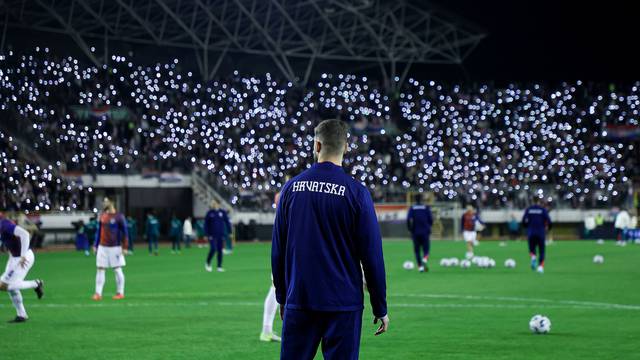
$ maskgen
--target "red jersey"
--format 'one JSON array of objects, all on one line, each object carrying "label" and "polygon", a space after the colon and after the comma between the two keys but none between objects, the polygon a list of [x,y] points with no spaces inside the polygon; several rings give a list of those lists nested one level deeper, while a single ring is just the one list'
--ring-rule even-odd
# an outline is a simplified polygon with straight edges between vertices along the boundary
[{"label": "red jersey", "polygon": [[98,228],[96,234],[95,246],[99,245],[108,247],[121,246],[127,249],[128,239],[128,230],[126,220],[123,214],[119,213],[107,213],[105,212],[100,215],[98,223]]}]

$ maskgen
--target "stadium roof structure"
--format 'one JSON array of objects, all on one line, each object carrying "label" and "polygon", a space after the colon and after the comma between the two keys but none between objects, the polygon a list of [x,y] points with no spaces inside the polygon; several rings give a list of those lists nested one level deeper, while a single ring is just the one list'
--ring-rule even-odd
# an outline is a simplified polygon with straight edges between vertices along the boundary
[{"label": "stadium roof structure", "polygon": [[[87,44],[87,38],[114,41],[192,49],[196,51],[198,67],[204,79],[212,79],[225,56],[239,53],[269,56],[285,77],[296,83],[306,83],[316,61],[348,61],[378,64],[386,79],[404,78],[412,64],[461,64],[485,36],[483,31],[425,1],[393,0],[61,0],[0,0],[0,22],[3,26],[3,39],[8,26],[69,35],[91,61],[98,65],[102,64],[101,60]],[[291,60],[305,61],[304,71],[295,72]]]}]

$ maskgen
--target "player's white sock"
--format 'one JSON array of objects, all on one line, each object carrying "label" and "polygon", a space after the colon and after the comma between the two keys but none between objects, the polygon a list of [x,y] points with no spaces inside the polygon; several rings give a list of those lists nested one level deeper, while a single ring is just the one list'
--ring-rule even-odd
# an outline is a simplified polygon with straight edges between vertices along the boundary
[{"label": "player's white sock", "polygon": [[263,333],[270,334],[273,332],[273,322],[277,311],[278,305],[275,294],[275,289],[272,285],[264,301],[263,326]]},{"label": "player's white sock", "polygon": [[19,281],[21,282],[16,282],[9,285],[8,284],[7,290],[11,291],[14,290],[34,289],[38,286],[36,281]]},{"label": "player's white sock", "polygon": [[28,318],[23,302],[23,299],[20,291],[18,290],[9,290],[9,295],[16,310],[17,314],[17,316],[25,318]]},{"label": "player's white sock", "polygon": [[122,268],[117,268],[114,270],[115,274],[117,293],[123,295],[124,295],[125,281],[125,277]]},{"label": "player's white sock", "polygon": [[95,293],[101,296],[102,296],[102,293],[105,282],[105,270],[103,269],[98,269],[96,275],[96,280]]}]

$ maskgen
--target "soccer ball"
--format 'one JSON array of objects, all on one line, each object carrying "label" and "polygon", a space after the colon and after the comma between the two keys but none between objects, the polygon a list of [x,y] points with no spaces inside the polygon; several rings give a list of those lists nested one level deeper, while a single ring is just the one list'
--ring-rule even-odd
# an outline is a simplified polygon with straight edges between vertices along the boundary
[{"label": "soccer ball", "polygon": [[406,270],[413,270],[415,268],[415,264],[411,261],[408,260],[403,263],[403,268]]},{"label": "soccer ball", "polygon": [[461,261],[460,262],[460,267],[464,269],[466,269],[470,267],[472,262],[466,259]]},{"label": "soccer ball", "polygon": [[455,258],[450,258],[449,261],[450,266],[458,266],[459,264],[459,259],[454,257]]},{"label": "soccer ball", "polygon": [[605,243],[606,242],[602,239],[599,239],[595,242],[599,245],[601,245]]},{"label": "soccer ball", "polygon": [[551,327],[551,323],[549,318],[545,316],[541,315],[536,315],[531,318],[529,323],[529,327],[531,331],[535,334],[546,334],[550,332]]},{"label": "soccer ball", "polygon": [[[490,265],[490,258],[484,256],[478,258],[475,263],[476,265],[477,266],[481,268],[488,268]],[[495,266],[495,261],[494,264]]]},{"label": "soccer ball", "polygon": [[490,258],[489,258],[487,262],[487,266],[488,268],[492,268],[496,266],[496,263],[494,259]]},{"label": "soccer ball", "polygon": [[510,259],[505,260],[504,266],[507,268],[515,268],[516,266],[516,262],[515,260],[510,258]]},{"label": "soccer ball", "polygon": [[597,264],[602,264],[604,261],[604,257],[601,255],[595,255],[593,258],[593,262]]},{"label": "soccer ball", "polygon": [[447,267],[451,266],[451,264],[450,259],[446,258],[444,258],[440,260],[440,266]]}]

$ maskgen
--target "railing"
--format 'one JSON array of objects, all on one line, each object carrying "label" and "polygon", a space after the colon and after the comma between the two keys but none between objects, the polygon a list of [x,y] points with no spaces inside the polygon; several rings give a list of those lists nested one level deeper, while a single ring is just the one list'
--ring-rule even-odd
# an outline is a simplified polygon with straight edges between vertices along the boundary
[{"label": "railing", "polygon": [[220,203],[224,208],[228,209],[232,209],[231,204],[215,190],[208,183],[197,171],[193,171],[191,176],[192,188],[195,194],[201,197],[203,201],[207,203],[213,199]]}]

